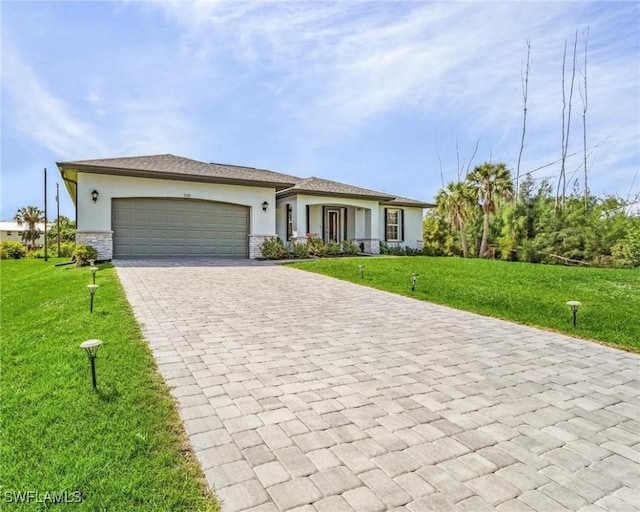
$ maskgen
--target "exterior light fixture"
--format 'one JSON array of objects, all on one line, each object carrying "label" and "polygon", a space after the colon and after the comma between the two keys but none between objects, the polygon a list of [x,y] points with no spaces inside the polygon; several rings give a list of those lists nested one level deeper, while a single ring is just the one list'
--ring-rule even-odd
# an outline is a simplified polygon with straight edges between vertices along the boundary
[{"label": "exterior light fixture", "polygon": [[264,212],[266,212],[269,205],[270,204],[266,201],[265,200],[262,204],[262,208]]},{"label": "exterior light fixture", "polygon": [[88,356],[91,365],[92,381],[93,389],[95,390],[97,386],[96,378],[95,365],[95,361],[99,347],[102,345],[102,341],[97,339],[91,339],[83,342],[79,347],[85,350]]},{"label": "exterior light fixture", "polygon": [[577,301],[568,301],[566,304],[571,308],[573,315],[573,326],[576,327],[577,314],[578,310],[581,305],[581,302]]},{"label": "exterior light fixture", "polygon": [[94,203],[97,202],[99,194],[99,192],[98,191],[94,189],[91,193],[91,196]]},{"label": "exterior light fixture", "polygon": [[92,268],[93,267],[95,266],[95,259],[90,259],[88,260]]},{"label": "exterior light fixture", "polygon": [[364,278],[364,265],[358,265],[359,270],[360,274],[360,278]]},{"label": "exterior light fixture", "polygon": [[90,313],[94,312],[93,311],[94,297],[96,291],[98,287],[98,285],[92,284],[91,285],[87,285],[88,288],[90,293]]},{"label": "exterior light fixture", "polygon": [[93,281],[93,285],[95,285],[96,273],[98,269],[98,267],[92,266],[91,265],[90,270],[92,274]]},{"label": "exterior light fixture", "polygon": [[418,276],[419,278],[419,274],[415,273],[412,273],[411,276],[411,291],[414,292],[416,287],[417,281]]}]

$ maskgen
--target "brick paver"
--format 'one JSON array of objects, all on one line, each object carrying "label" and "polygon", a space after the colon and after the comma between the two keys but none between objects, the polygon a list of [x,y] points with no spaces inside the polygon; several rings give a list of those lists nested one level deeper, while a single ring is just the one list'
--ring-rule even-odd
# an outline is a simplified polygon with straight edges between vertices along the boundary
[{"label": "brick paver", "polygon": [[194,450],[207,479],[222,501],[222,512],[253,510],[344,510],[473,511],[640,510],[640,357],[577,339],[475,315],[272,264],[242,261],[116,261],[117,271],[167,384],[171,387]]}]

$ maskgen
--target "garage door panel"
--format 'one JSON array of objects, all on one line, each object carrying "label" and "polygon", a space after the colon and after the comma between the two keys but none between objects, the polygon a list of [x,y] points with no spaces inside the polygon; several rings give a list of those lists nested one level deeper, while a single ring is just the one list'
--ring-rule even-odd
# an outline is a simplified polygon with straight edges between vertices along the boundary
[{"label": "garage door panel", "polygon": [[149,257],[248,257],[249,208],[245,206],[214,202],[182,199],[140,198],[113,199],[112,210],[113,214],[112,225],[114,233],[114,258]]}]

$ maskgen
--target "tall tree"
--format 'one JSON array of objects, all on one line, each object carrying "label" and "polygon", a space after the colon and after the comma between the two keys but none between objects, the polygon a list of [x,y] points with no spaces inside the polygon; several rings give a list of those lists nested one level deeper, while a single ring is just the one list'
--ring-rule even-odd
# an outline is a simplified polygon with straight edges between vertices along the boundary
[{"label": "tall tree", "polygon": [[474,196],[468,184],[464,182],[450,182],[445,188],[441,189],[436,198],[436,207],[439,214],[455,229],[459,229],[463,256],[468,258],[469,254],[465,228],[470,208],[473,203]]},{"label": "tall tree", "polygon": [[43,222],[44,218],[44,214],[41,210],[34,206],[28,206],[26,207],[20,208],[14,218],[15,222],[20,226],[26,225],[26,229],[22,233],[22,241],[26,244],[28,249],[33,249],[35,242],[40,236],[40,231],[37,225]]},{"label": "tall tree", "polygon": [[513,192],[513,185],[511,173],[505,163],[492,163],[486,162],[476,167],[468,176],[467,179],[471,187],[475,190],[477,199],[482,208],[484,216],[483,228],[481,244],[479,254],[482,257],[486,257],[488,242],[489,227],[490,215],[496,211],[496,201],[499,197],[507,200],[511,199]]}]

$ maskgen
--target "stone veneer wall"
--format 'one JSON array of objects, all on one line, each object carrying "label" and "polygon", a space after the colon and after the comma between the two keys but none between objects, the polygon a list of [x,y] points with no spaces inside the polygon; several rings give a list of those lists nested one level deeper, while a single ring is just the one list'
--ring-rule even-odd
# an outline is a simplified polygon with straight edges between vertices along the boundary
[{"label": "stone veneer wall", "polygon": [[364,247],[364,251],[363,252],[371,254],[380,254],[380,241],[377,239],[358,239],[354,241],[358,244],[363,243]]},{"label": "stone veneer wall", "polygon": [[249,258],[253,259],[262,258],[262,250],[261,248],[264,241],[277,236],[278,235],[249,235]]},{"label": "stone veneer wall", "polygon": [[93,246],[97,251],[99,260],[111,260],[113,256],[113,231],[76,231],[76,244],[83,244]]}]

